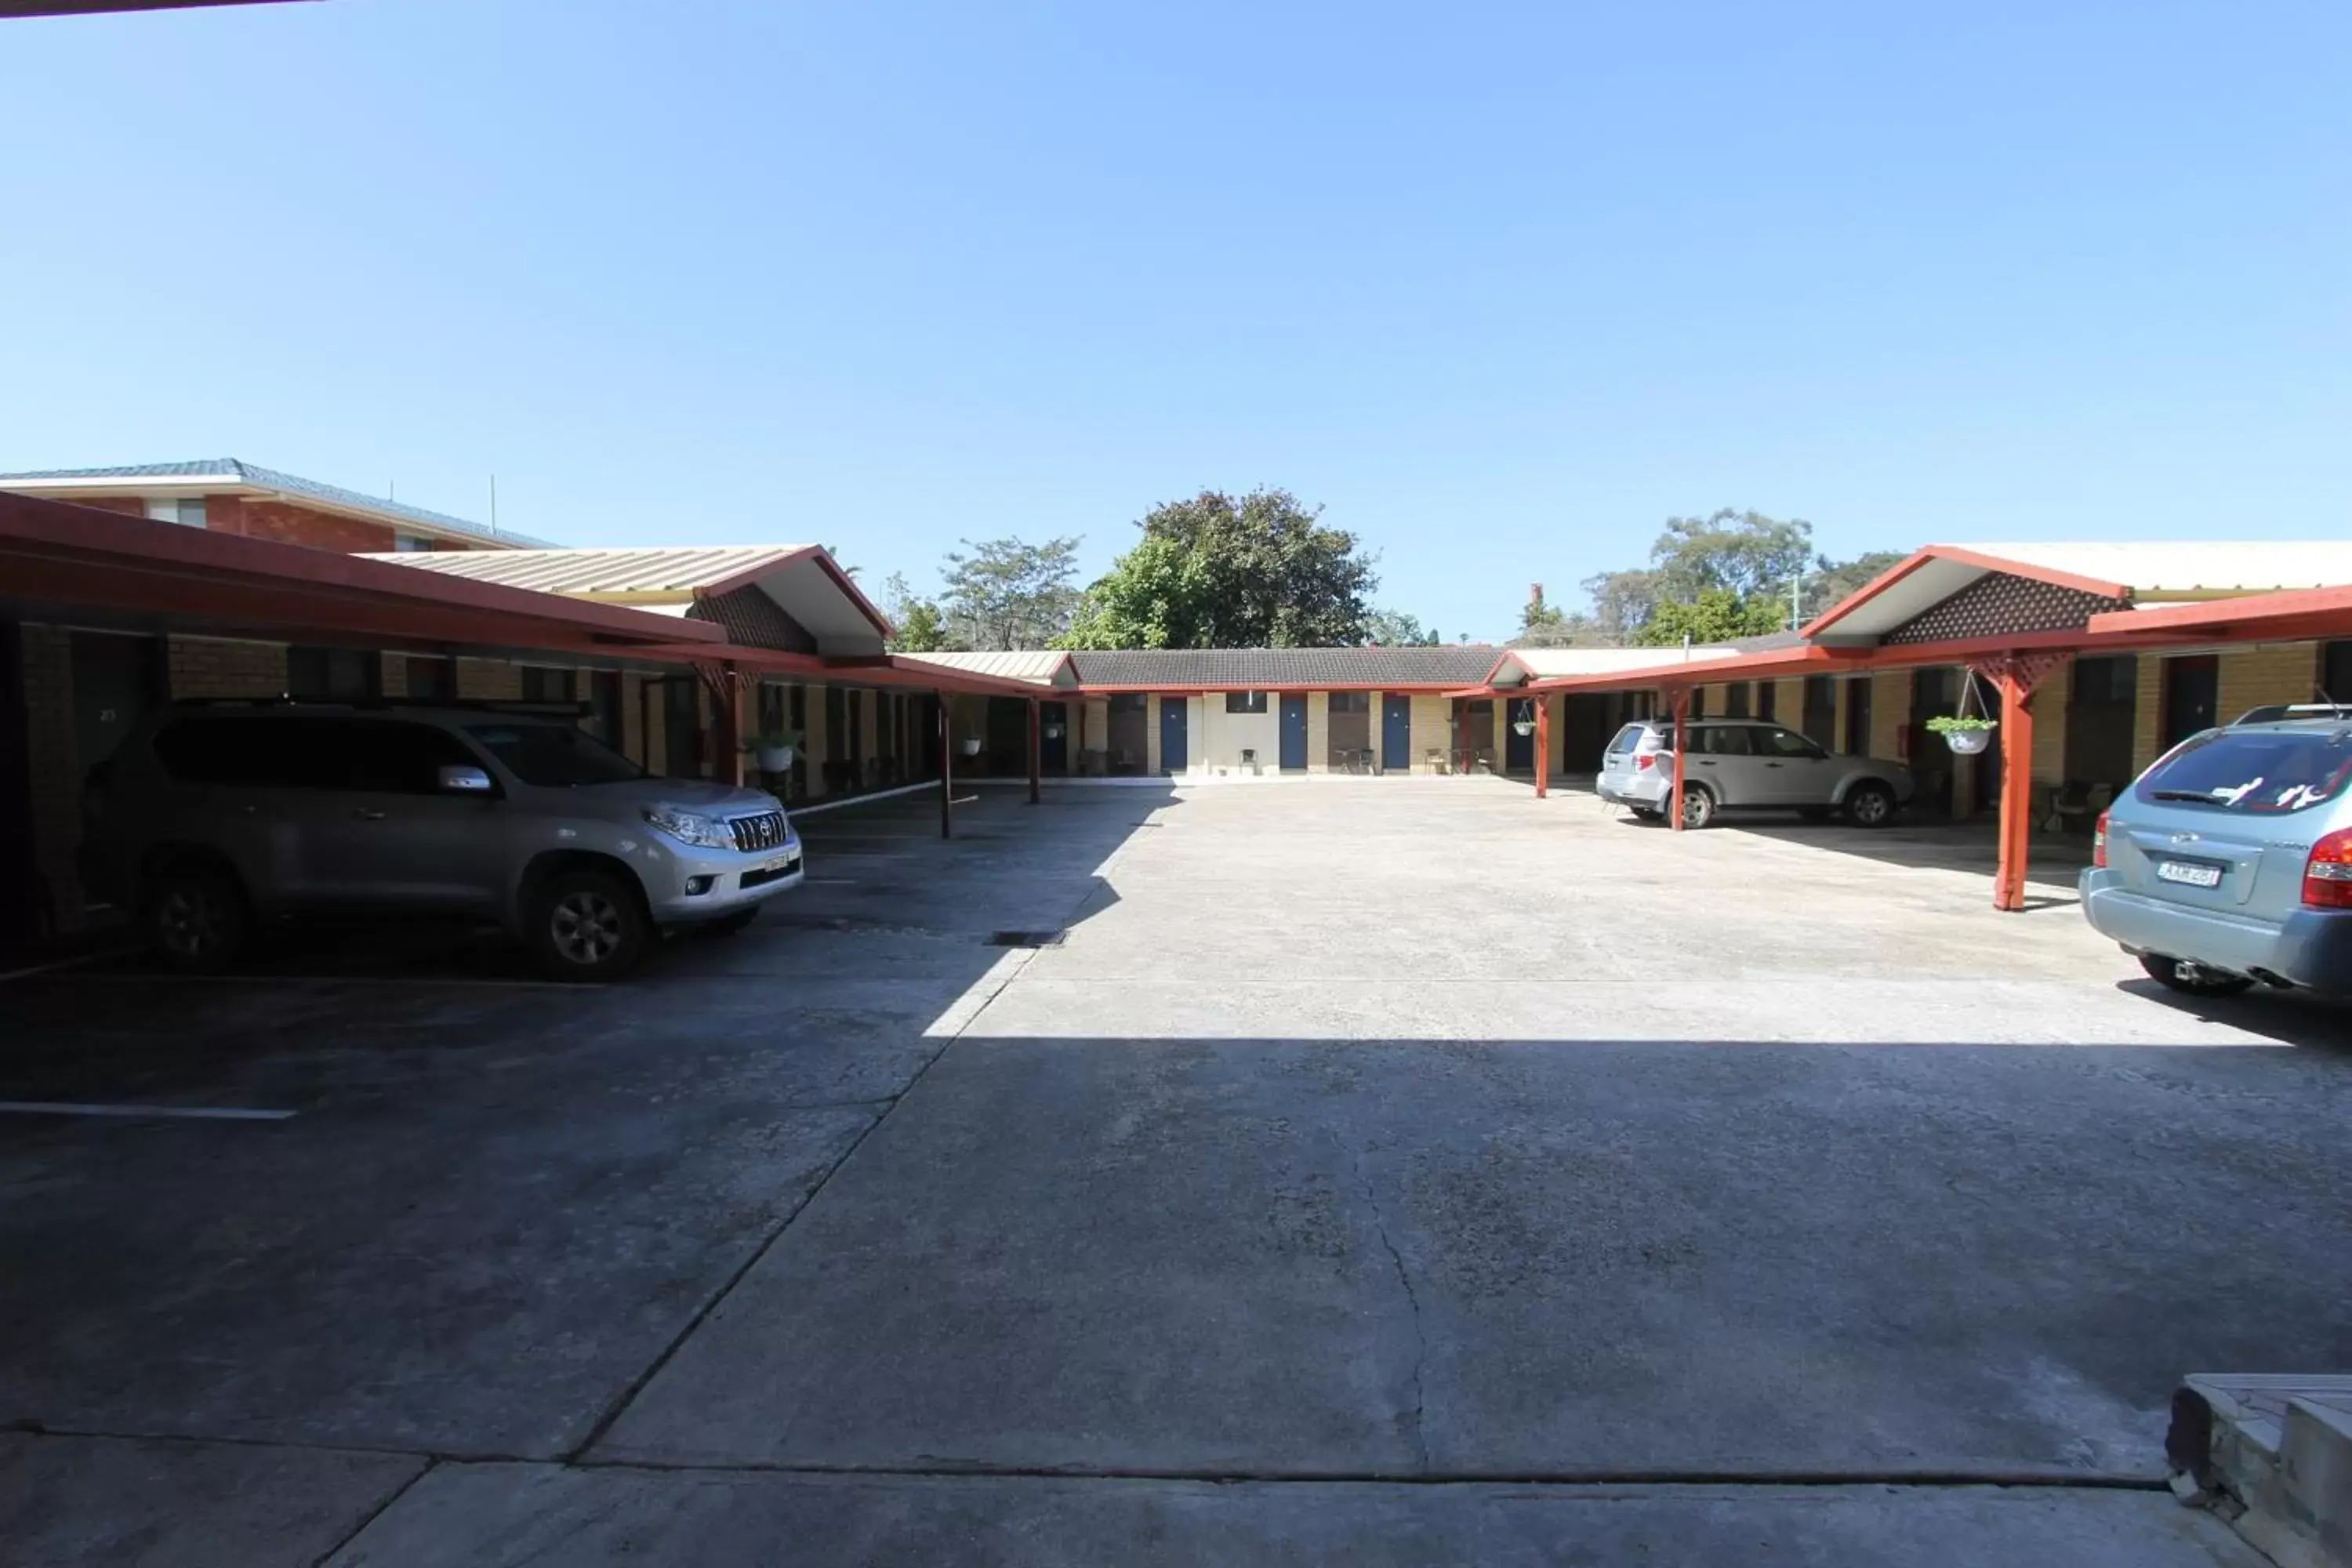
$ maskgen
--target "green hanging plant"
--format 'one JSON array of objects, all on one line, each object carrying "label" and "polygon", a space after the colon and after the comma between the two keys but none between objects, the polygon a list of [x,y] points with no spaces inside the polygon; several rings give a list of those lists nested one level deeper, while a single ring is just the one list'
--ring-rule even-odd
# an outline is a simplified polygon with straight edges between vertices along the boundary
[{"label": "green hanging plant", "polygon": [[1997,728],[1998,721],[1986,717],[1953,714],[1932,717],[1926,721],[1926,728],[1931,731],[1945,735],[1959,732],[1987,731]]}]

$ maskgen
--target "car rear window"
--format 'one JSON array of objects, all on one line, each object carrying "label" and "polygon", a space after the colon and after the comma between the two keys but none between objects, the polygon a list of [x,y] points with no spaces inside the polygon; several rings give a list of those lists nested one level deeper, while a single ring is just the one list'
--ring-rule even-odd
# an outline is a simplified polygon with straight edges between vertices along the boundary
[{"label": "car rear window", "polygon": [[1613,753],[1631,752],[1636,749],[1643,728],[1637,724],[1630,724],[1623,727],[1612,737],[1606,749],[1607,752]]},{"label": "car rear window", "polygon": [[2303,810],[2339,796],[2352,779],[2352,727],[2327,731],[2221,731],[2187,742],[2139,781],[2135,792],[2145,800],[2252,815],[2282,815]]}]

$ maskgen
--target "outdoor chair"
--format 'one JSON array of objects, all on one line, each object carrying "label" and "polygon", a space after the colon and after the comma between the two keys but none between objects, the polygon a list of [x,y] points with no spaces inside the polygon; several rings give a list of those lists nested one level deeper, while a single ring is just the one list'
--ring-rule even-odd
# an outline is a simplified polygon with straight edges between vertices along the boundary
[{"label": "outdoor chair", "polygon": [[2052,795],[2049,810],[2040,825],[2046,830],[2078,829],[2086,832],[2111,803],[2115,793],[2113,785],[2104,783],[2087,784],[2069,782],[2060,785]]},{"label": "outdoor chair", "polygon": [[1448,773],[1453,771],[1449,758],[1442,748],[1431,747],[1426,749],[1426,764],[1430,772],[1436,773]]}]

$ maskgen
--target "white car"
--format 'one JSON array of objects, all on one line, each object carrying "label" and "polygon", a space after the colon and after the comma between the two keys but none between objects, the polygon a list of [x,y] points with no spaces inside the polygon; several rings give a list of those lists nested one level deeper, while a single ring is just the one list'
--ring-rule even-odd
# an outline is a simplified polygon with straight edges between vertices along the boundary
[{"label": "white car", "polygon": [[[1885,826],[1912,797],[1915,784],[1907,766],[1887,760],[1831,753],[1804,735],[1767,720],[1710,719],[1687,721],[1682,816],[1685,827],[1706,827],[1727,809],[1788,809],[1818,817],[1841,810],[1855,826]],[[1598,794],[1647,819],[1664,816],[1673,784],[1675,730],[1671,720],[1648,720],[1627,724],[1610,741],[1597,783]]]}]

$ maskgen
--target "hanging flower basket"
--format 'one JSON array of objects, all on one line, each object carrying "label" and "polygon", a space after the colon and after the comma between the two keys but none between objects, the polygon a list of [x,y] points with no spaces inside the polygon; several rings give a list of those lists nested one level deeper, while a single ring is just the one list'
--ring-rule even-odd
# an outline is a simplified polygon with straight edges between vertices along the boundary
[{"label": "hanging flower basket", "polygon": [[1532,734],[1536,727],[1534,720],[1522,719],[1512,721],[1511,727],[1516,733],[1523,737]]},{"label": "hanging flower basket", "polygon": [[1046,740],[1060,740],[1066,733],[1066,725],[1056,722],[1048,722],[1043,726],[1043,735]]},{"label": "hanging flower basket", "polygon": [[782,773],[790,770],[796,753],[794,748],[789,745],[761,746],[756,752],[758,766],[761,772],[772,773]]},{"label": "hanging flower basket", "polygon": [[1927,728],[1943,736],[1952,752],[1961,755],[1976,755],[1987,751],[1998,721],[1988,719],[1961,716],[1939,716],[1927,721]]},{"label": "hanging flower basket", "polygon": [[961,754],[967,757],[977,756],[982,748],[982,740],[978,737],[965,737],[959,742],[959,749]]}]

